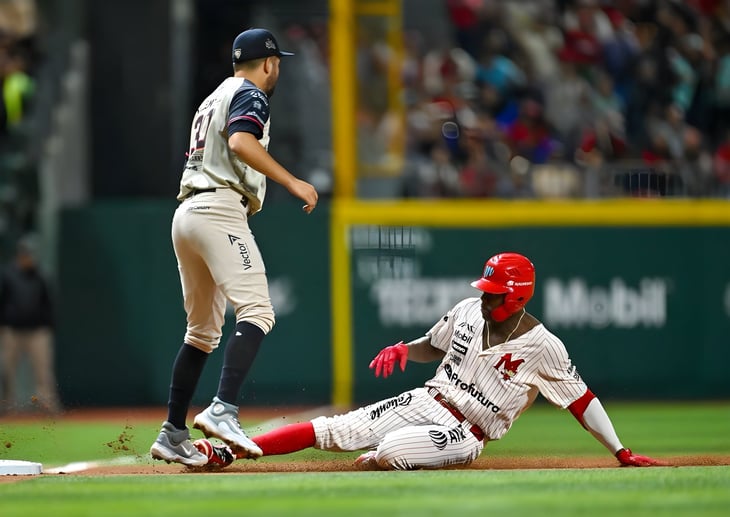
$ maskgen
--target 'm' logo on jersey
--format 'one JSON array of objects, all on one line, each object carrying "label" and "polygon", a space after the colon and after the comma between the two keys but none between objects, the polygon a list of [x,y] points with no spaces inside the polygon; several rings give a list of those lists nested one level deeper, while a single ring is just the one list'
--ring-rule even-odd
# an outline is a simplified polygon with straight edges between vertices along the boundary
[{"label": "'m' logo on jersey", "polygon": [[511,353],[506,353],[501,357],[499,362],[493,367],[498,370],[502,376],[502,380],[509,381],[515,376],[520,365],[526,361],[524,359],[520,359],[513,361]]}]

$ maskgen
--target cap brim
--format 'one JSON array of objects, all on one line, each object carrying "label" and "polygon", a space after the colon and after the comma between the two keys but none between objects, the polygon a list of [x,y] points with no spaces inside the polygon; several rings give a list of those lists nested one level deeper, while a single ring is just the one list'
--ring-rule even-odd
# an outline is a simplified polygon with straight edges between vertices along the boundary
[{"label": "cap brim", "polygon": [[282,56],[291,56],[296,55],[292,52],[282,51],[279,51],[279,55]]},{"label": "cap brim", "polygon": [[471,283],[471,286],[481,291],[492,294],[504,294],[509,292],[505,287],[496,283],[490,281],[484,278],[481,278]]}]

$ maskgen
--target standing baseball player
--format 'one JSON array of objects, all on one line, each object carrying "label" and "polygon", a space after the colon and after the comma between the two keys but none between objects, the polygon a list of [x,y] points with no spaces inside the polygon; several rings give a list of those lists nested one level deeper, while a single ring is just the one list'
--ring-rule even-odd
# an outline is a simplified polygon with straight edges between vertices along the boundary
[{"label": "standing baseball player", "polygon": [[173,365],[168,404],[168,417],[150,451],[153,458],[195,466],[205,465],[209,459],[192,445],[186,422],[189,406],[207,358],[220,343],[227,299],[236,311],[236,326],[226,344],[217,393],[209,407],[194,417],[194,427],[225,442],[240,457],[259,457],[263,452],[240,428],[236,403],[243,382],[265,336],[272,329],[275,320],[263,260],[248,224],[248,218],[261,210],[265,195],[267,177],[285,187],[291,194],[304,202],[303,211],[309,214],[316,206],[319,197],[314,187],[292,175],[269,154],[269,102],[278,79],[281,57],[292,54],[281,50],[274,36],[266,29],[254,28],[242,32],[235,38],[232,50],[233,76],[226,79],[200,105],[192,122],[190,147],[177,198],[180,202],[172,220],[172,238],[178,265],[187,321],[187,331]]},{"label": "standing baseball player", "polygon": [[[539,393],[559,408],[568,408],[575,418],[624,465],[647,466],[659,463],[648,457],[634,454],[622,445],[604,408],[579,375],[562,342],[524,308],[534,293],[535,274],[533,263],[518,253],[501,253],[490,258],[486,263],[482,277],[470,284],[484,294],[459,302],[422,337],[408,343],[401,342],[383,349],[370,364],[376,376],[389,377],[397,364],[403,371],[408,360],[419,362],[440,361],[435,376],[420,387],[338,416],[316,418],[309,422],[287,425],[253,438],[265,455],[284,454],[311,447],[332,451],[371,449],[356,460],[360,467],[401,470],[466,465],[478,458],[486,441],[498,440],[509,430],[513,423],[534,401]],[[210,462],[221,464],[219,454]]]}]

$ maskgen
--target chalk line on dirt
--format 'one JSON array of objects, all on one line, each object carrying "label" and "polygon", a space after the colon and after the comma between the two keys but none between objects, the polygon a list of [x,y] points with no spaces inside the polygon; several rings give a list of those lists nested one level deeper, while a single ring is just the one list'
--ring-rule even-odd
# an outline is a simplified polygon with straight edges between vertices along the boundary
[{"label": "chalk line on dirt", "polygon": [[122,456],[117,458],[98,460],[73,462],[65,465],[48,469],[43,468],[43,473],[53,474],[74,473],[101,467],[127,465],[131,465],[145,462],[138,456]]}]

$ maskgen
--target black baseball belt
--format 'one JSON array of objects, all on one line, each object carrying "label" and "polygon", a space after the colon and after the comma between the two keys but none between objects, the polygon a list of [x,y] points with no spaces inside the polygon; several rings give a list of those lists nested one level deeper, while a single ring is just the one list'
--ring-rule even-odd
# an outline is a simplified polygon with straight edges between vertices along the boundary
[{"label": "black baseball belt", "polygon": [[[456,408],[452,406],[438,390],[434,388],[428,388],[428,393],[440,404],[445,408],[461,423],[467,420],[464,415]],[[469,430],[478,441],[484,441],[485,435],[479,426],[472,424]]]},{"label": "black baseball belt", "polygon": [[194,189],[192,190],[185,196],[186,198],[195,196],[199,194],[215,192],[218,189],[214,188],[208,188],[204,189]]},{"label": "black baseball belt", "polygon": [[[183,199],[187,199],[195,196],[199,194],[216,192],[217,188],[207,188],[205,189],[194,189],[189,192]],[[248,206],[248,198],[242,196],[241,202],[244,206]]]}]

